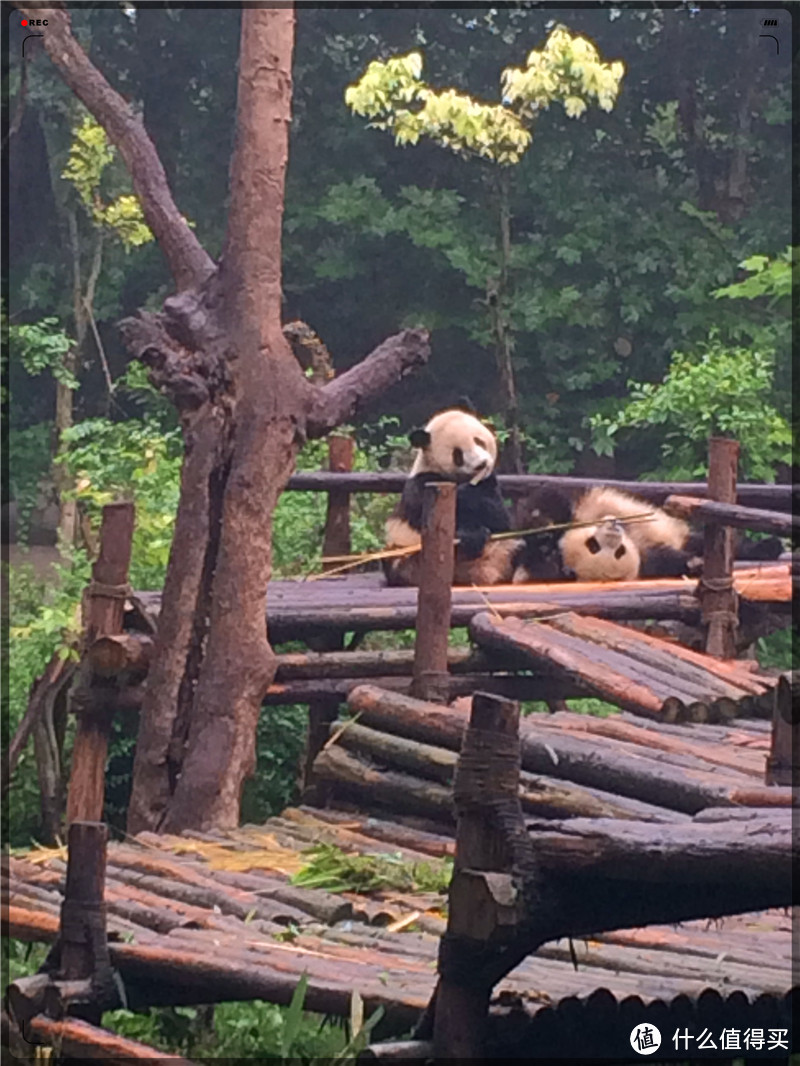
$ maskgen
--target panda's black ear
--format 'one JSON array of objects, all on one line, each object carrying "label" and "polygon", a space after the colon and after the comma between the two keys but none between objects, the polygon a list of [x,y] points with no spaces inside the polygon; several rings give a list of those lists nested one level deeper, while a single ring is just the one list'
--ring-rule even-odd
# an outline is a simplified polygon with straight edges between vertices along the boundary
[{"label": "panda's black ear", "polygon": [[413,447],[422,449],[430,445],[431,441],[431,437],[429,432],[423,428],[416,428],[409,432],[409,441]]},{"label": "panda's black ear", "polygon": [[468,396],[463,395],[458,398],[456,405],[456,408],[463,410],[476,416],[478,415],[478,409]]}]

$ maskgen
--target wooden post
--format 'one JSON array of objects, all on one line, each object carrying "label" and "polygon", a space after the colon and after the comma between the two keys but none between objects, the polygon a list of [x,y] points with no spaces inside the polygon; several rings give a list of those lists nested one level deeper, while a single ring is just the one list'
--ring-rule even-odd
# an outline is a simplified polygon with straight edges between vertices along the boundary
[{"label": "wooden post", "polygon": [[[350,510],[350,495],[348,491],[336,488],[329,490],[323,548],[323,556],[350,554],[351,549]],[[332,435],[328,438],[329,470],[336,473],[348,473],[352,471],[355,445],[351,437]],[[323,570],[331,569],[335,564],[323,564]]]},{"label": "wooden post", "polygon": [[469,728],[465,733],[454,786],[457,821],[454,873],[450,888],[447,932],[440,945],[439,980],[435,1001],[434,1046],[436,1059],[477,1059],[485,1056],[484,1040],[492,983],[480,980],[480,971],[499,945],[508,942],[518,919],[517,901],[511,877],[511,857],[508,851],[508,840],[498,830],[497,812],[500,805],[519,804],[519,707],[516,702],[482,693],[474,694]]},{"label": "wooden post", "polygon": [[[706,652],[724,658],[735,658],[735,636],[738,625],[736,594],[732,584],[733,566],[733,533],[730,527],[709,522],[705,527],[704,542],[703,576],[700,585],[702,592],[702,620],[707,625]],[[736,503],[739,443],[733,439],[713,437],[709,442],[708,498],[723,503]]]},{"label": "wooden post", "polygon": [[420,699],[447,701],[449,682],[447,663],[455,556],[454,549],[457,486],[453,482],[427,485],[424,490],[422,545],[420,559],[413,680],[410,694]]},{"label": "wooden post", "polygon": [[795,770],[800,761],[800,673],[794,672],[782,675],[774,691],[774,704],[770,752],[766,765],[765,784],[794,787]]},{"label": "wooden post", "polygon": [[[301,785],[304,802],[320,805],[325,802],[329,788],[325,783],[313,781],[313,763],[329,736],[330,724],[338,717],[339,699],[317,699],[309,704],[307,735],[301,773]],[[323,556],[348,555],[351,550],[350,510],[350,492],[339,489],[331,489],[328,494],[325,529],[323,543]],[[328,439],[328,464],[330,472],[347,473],[352,472],[354,453],[354,442],[352,438],[332,434]],[[335,651],[343,649],[343,633],[329,635],[314,642],[314,651]],[[337,563],[323,564],[323,570],[333,569]]]},{"label": "wooden post", "polygon": [[[107,941],[104,902],[104,885],[106,864],[107,828],[102,822],[76,821],[69,827],[67,868],[64,901],[61,908],[60,933],[60,976],[65,982],[97,978],[111,973]],[[82,1005],[70,1011],[95,1025],[100,1023],[102,1008],[98,1003]],[[98,992],[102,982],[98,981]]]},{"label": "wooden post", "polygon": [[[92,579],[85,596],[84,615],[85,636],[83,645],[88,648],[100,637],[122,633],[122,628],[135,515],[133,502],[120,502],[104,506],[101,527],[99,556],[92,569]],[[98,822],[103,816],[105,774],[112,710],[108,707],[98,706],[97,692],[91,692],[88,667],[79,690],[73,697],[73,707],[79,716],[73,749],[67,808],[67,823],[81,820]]]}]

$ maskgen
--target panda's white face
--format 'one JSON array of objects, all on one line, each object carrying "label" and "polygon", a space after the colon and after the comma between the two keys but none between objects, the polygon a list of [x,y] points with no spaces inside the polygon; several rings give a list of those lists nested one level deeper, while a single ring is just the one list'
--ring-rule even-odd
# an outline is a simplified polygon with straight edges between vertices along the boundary
[{"label": "panda's white face", "polygon": [[494,470],[497,454],[497,444],[493,433],[475,417],[464,411],[452,409],[441,412],[429,421],[425,428],[412,434],[412,443],[420,449],[411,471],[411,476],[428,472],[436,473],[454,481],[477,483],[489,476]]},{"label": "panda's white face", "polygon": [[639,573],[641,557],[635,544],[625,531],[625,526],[613,517],[605,517],[594,527],[569,529],[561,539],[560,546],[564,564],[575,572],[578,580],[595,581],[635,580]]}]

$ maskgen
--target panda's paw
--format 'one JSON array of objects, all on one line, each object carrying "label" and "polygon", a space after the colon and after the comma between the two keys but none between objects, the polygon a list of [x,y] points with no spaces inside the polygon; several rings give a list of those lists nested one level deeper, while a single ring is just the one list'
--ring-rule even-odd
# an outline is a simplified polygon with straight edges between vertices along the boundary
[{"label": "panda's paw", "polygon": [[685,575],[691,578],[698,578],[702,577],[703,571],[703,563],[704,561],[702,556],[697,555],[689,558],[686,563],[685,568]]},{"label": "panda's paw", "polygon": [[480,527],[466,531],[458,531],[457,535],[458,539],[458,555],[463,559],[476,559],[482,554],[490,537],[490,531],[485,527]]}]

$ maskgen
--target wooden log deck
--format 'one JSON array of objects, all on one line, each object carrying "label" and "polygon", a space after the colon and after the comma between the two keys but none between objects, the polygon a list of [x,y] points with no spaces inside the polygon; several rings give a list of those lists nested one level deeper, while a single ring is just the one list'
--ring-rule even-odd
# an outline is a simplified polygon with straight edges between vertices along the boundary
[{"label": "wooden log deck", "polygon": [[[451,627],[465,627],[477,613],[490,609],[502,616],[538,617],[552,613],[554,609],[572,610],[612,619],[675,619],[697,624],[700,617],[696,579],[679,578],[606,583],[546,583],[453,588]],[[364,573],[314,580],[274,580],[267,590],[269,638],[274,642],[321,634],[414,628],[417,614],[417,589],[388,587],[381,573]],[[792,582],[790,562],[755,564],[735,570],[734,587],[743,603],[770,605],[789,612],[791,608]],[[129,602],[147,627],[156,628],[161,598],[160,591],[137,591]]]},{"label": "wooden log deck", "polygon": [[[566,711],[523,716],[519,729],[521,752],[520,798],[525,815],[544,818],[613,817],[661,823],[679,823],[707,808],[790,808],[794,801],[791,787],[764,784],[772,728],[767,720],[744,719],[718,724],[686,723],[675,725],[623,713],[603,718]],[[468,709],[462,705],[444,706],[385,691],[372,685],[361,685],[352,691],[347,704],[355,718],[331,724],[331,738],[314,761],[314,774],[328,783],[333,801],[354,803],[361,809],[390,812],[391,819],[416,816],[435,822],[440,831],[449,832],[453,823],[451,788],[457,759],[468,720]],[[788,686],[784,681],[778,694],[788,699]]]},{"label": "wooden log deck", "polygon": [[585,695],[597,697],[637,714],[666,721],[705,720],[720,721],[764,706],[778,679],[760,673],[755,661],[724,660],[610,621],[564,612],[556,616],[532,621],[483,613],[474,616],[470,625],[470,636],[489,657],[493,654],[574,683]]},{"label": "wooden log deck", "polygon": [[[287,1005],[302,973],[308,974],[307,1009],[348,1017],[353,989],[363,996],[368,1014],[382,1004],[392,1026],[410,1028],[429,1001],[435,983],[438,939],[445,927],[442,895],[385,890],[363,895],[292,886],[288,879],[306,862],[303,852],[311,843],[327,842],[360,854],[391,853],[411,862],[437,863],[454,852],[453,837],[351,812],[291,808],[259,827],[247,826],[235,831],[174,837],[143,834],[133,842],[109,844],[105,894],[112,964],[119,970],[130,1006],[193,1004],[257,998]],[[764,996],[783,997],[792,985],[791,922],[784,910],[607,933],[589,939],[548,943],[497,986],[493,1004],[502,1013],[513,1003],[533,1015],[576,1000],[585,1005],[602,988],[619,1003],[636,996],[643,1004],[734,992],[752,1002]],[[65,874],[65,849],[7,856],[3,870],[3,903],[7,934],[23,940],[52,942],[57,935]]]}]

